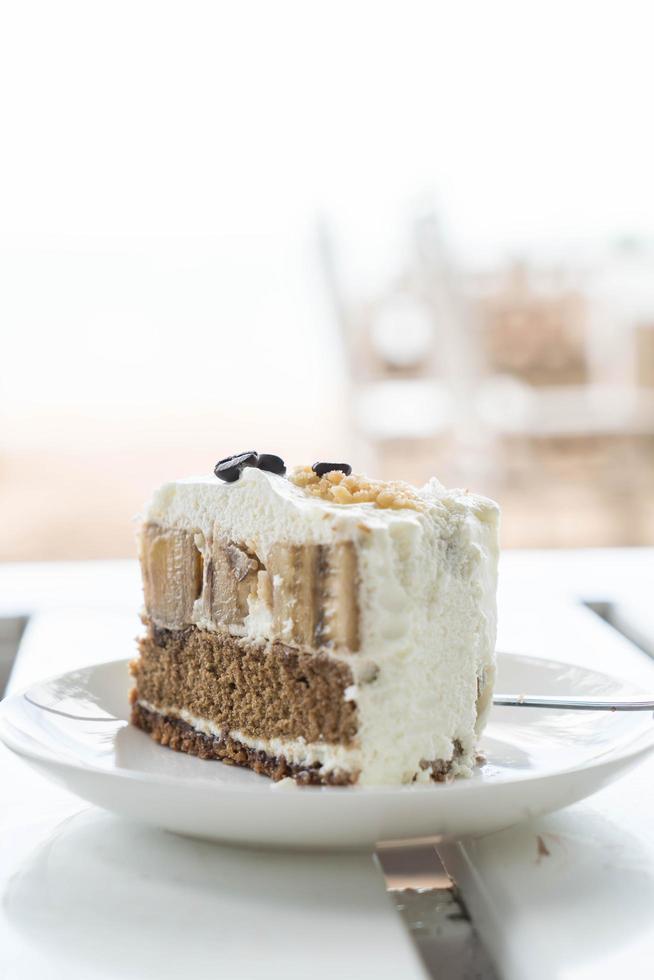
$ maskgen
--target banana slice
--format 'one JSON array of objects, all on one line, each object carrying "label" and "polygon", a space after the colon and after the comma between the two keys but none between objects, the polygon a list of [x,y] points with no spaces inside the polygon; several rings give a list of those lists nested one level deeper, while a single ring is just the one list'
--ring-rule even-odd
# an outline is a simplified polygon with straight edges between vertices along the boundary
[{"label": "banana slice", "polygon": [[193,533],[178,529],[165,529],[155,524],[146,524],[143,528],[140,541],[140,556],[143,576],[145,604],[148,615],[159,625],[169,628],[180,628],[191,622],[195,600],[202,594],[203,570],[203,556],[195,545]]},{"label": "banana slice", "polygon": [[354,546],[351,542],[343,542],[332,546],[318,545],[275,545],[270,553],[266,567],[272,583],[272,630],[274,637],[289,643],[316,648],[331,646],[348,649],[353,652],[358,649],[357,562]]},{"label": "banana slice", "polygon": [[215,535],[212,548],[210,580],[208,584],[210,607],[210,619],[217,625],[241,627],[248,613],[248,597],[257,591],[258,581],[258,573],[262,566],[256,557],[241,546]]}]

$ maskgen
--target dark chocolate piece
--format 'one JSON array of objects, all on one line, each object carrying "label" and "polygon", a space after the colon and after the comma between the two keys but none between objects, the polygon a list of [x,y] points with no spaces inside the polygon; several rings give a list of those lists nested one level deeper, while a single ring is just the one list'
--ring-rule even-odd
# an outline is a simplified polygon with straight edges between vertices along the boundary
[{"label": "dark chocolate piece", "polygon": [[322,476],[329,472],[336,471],[341,471],[346,475],[350,475],[352,471],[351,464],[345,463],[318,462],[313,464],[312,469],[318,476]]},{"label": "dark chocolate piece", "polygon": [[286,467],[282,458],[273,454],[264,454],[259,455],[257,464],[258,468],[282,476],[286,473]]},{"label": "dark chocolate piece", "polygon": [[254,451],[249,451],[224,458],[217,463],[214,469],[215,476],[226,482],[234,482],[238,480],[242,471],[246,467],[256,467],[259,459],[258,454]]}]

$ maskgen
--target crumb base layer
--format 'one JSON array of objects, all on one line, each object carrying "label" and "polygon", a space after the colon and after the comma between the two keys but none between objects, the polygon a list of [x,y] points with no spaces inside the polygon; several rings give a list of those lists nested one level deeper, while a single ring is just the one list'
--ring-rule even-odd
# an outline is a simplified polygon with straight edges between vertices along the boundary
[{"label": "crumb base layer", "polygon": [[215,736],[196,731],[192,726],[180,719],[154,712],[135,702],[132,707],[131,722],[163,746],[209,760],[217,760],[227,764],[248,768],[261,775],[265,775],[276,781],[289,776],[302,785],[350,785],[356,781],[357,774],[334,771],[322,773],[320,764],[305,766],[289,764],[283,756],[271,756],[260,750],[253,749],[228,736]]},{"label": "crumb base layer", "polygon": [[[323,769],[322,763],[300,764],[289,762],[283,754],[272,755],[262,750],[253,748],[228,735],[214,735],[199,731],[184,720],[146,707],[138,701],[138,694],[133,690],[131,720],[132,724],[149,734],[153,739],[163,746],[208,760],[213,760],[250,769],[275,781],[288,777],[293,779],[301,785],[320,785],[341,786],[352,785],[358,782],[359,772],[337,769]],[[451,761],[437,760],[422,764],[433,782],[447,782],[453,777],[455,767],[463,754],[460,742],[455,742],[454,755]]]}]

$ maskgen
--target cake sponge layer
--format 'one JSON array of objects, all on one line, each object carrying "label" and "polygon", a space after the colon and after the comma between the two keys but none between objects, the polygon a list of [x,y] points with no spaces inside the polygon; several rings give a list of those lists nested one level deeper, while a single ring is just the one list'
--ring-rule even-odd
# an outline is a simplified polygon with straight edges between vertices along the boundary
[{"label": "cake sponge layer", "polygon": [[217,728],[227,731],[239,731],[251,739],[304,739],[307,743],[323,742],[349,746],[355,738],[357,727],[356,704],[346,698],[346,690],[352,683],[352,675],[346,663],[319,655],[311,655],[277,643],[261,646],[221,633],[204,631],[191,627],[181,630],[169,630],[152,626],[139,642],[140,658],[131,665],[136,683],[136,699],[160,709],[170,706],[208,721]]}]

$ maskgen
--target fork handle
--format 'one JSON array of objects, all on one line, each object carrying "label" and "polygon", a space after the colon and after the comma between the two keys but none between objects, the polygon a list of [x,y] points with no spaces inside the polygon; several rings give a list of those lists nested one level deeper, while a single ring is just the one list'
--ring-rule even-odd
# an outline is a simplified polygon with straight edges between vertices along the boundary
[{"label": "fork handle", "polygon": [[654,700],[609,701],[596,699],[581,699],[562,697],[512,695],[508,694],[494,694],[493,699],[493,704],[499,706],[549,708],[556,708],[576,710],[615,711],[654,711]]}]

